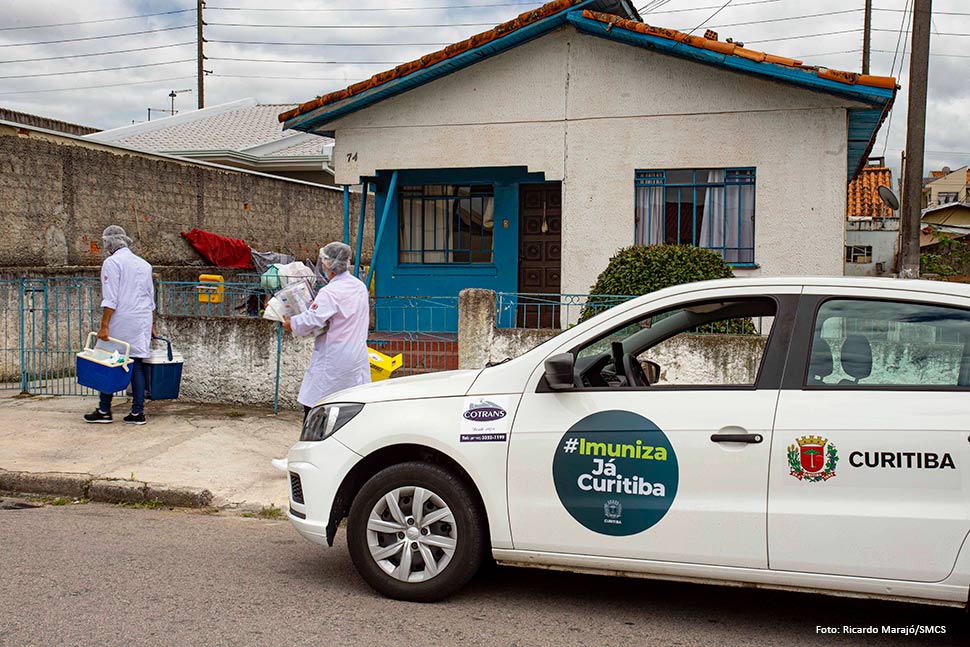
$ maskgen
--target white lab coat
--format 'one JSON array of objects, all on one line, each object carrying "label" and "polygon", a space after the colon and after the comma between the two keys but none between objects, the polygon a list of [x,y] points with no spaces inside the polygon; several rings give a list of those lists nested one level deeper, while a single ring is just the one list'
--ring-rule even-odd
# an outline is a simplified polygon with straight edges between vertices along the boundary
[{"label": "white lab coat", "polygon": [[327,285],[321,288],[307,311],[291,318],[291,327],[294,335],[302,336],[314,333],[329,323],[329,327],[325,333],[316,337],[310,363],[303,380],[297,402],[306,406],[314,406],[325,397],[338,391],[371,382],[367,346],[367,336],[369,325],[369,296],[364,283],[347,272],[333,277]]},{"label": "white lab coat", "polygon": [[[101,271],[102,293],[101,308],[112,308],[114,312],[109,322],[109,336],[130,343],[130,358],[145,358],[150,356],[151,331],[155,306],[151,265],[125,247],[116,251],[103,262]],[[114,350],[114,344],[99,342],[98,346]]]}]

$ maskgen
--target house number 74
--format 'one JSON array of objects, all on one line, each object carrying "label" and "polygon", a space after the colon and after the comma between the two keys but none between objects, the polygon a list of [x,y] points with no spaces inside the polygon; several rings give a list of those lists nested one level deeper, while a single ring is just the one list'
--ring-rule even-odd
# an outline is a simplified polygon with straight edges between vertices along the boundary
[{"label": "house number 74", "polygon": [[355,152],[346,154],[348,164],[352,161],[357,161],[358,159],[358,154],[355,150]]}]

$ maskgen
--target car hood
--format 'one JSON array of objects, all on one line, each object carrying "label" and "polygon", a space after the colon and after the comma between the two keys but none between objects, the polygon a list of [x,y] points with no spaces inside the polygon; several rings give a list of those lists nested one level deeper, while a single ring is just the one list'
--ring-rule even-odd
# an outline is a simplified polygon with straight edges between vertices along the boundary
[{"label": "car hood", "polygon": [[328,397],[324,402],[356,402],[365,403],[433,397],[464,396],[482,370],[478,369],[438,372],[385,380],[364,385],[341,391]]}]

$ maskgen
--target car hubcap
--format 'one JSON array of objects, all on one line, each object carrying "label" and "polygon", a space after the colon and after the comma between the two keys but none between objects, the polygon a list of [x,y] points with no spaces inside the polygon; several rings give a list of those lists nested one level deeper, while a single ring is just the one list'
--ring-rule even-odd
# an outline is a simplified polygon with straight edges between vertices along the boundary
[{"label": "car hubcap", "polygon": [[421,582],[433,578],[445,568],[453,557],[457,544],[457,531],[453,513],[441,498],[430,490],[415,486],[405,486],[389,492],[375,504],[369,516],[367,526],[367,541],[373,559],[384,572],[398,580],[406,582]]}]

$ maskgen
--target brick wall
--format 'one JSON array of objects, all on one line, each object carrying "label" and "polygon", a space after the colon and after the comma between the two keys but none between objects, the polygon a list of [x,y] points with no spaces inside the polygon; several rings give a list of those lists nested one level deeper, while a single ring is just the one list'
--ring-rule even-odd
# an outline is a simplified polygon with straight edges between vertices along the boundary
[{"label": "brick wall", "polygon": [[[342,238],[343,196],[339,190],[153,155],[24,128],[0,125],[0,222],[4,225],[0,242],[0,267],[100,265],[100,233],[107,224],[121,224],[135,240],[134,250],[154,265],[182,265],[200,258],[179,234],[194,227],[241,239],[260,251],[282,251],[302,258],[314,256],[319,246]],[[373,201],[368,206],[362,258],[369,261],[373,238]],[[351,195],[352,223],[356,223],[359,210],[359,195]]]}]

